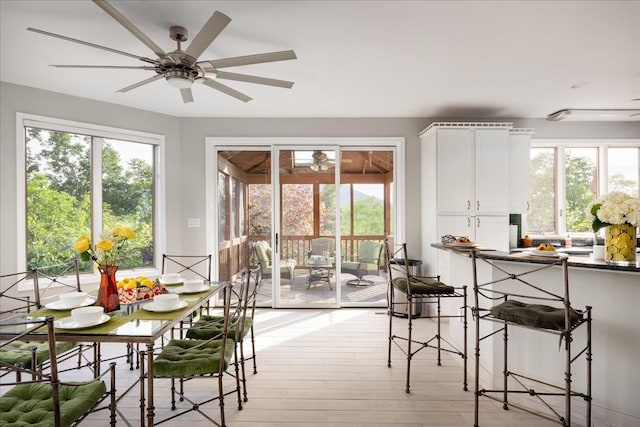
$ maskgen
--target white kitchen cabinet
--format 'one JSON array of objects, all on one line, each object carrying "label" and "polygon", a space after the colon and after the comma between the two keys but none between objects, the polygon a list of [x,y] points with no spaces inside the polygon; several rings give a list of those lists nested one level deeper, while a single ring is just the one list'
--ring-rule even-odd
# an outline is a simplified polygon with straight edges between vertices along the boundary
[{"label": "white kitchen cabinet", "polygon": [[442,123],[432,124],[420,134],[421,153],[422,251],[423,270],[428,274],[441,274],[448,270],[442,251],[435,251],[430,245],[439,241],[444,234],[465,235],[487,247],[508,251],[509,209],[509,130],[513,128],[511,123]]},{"label": "white kitchen cabinet", "polygon": [[438,183],[437,202],[439,214],[508,214],[508,128],[484,129],[467,128],[435,129],[437,144],[437,177]]},{"label": "white kitchen cabinet", "polygon": [[530,212],[530,196],[531,192],[530,185],[530,146],[531,136],[533,133],[533,129],[512,129],[509,134],[509,212],[516,214],[526,214]]}]

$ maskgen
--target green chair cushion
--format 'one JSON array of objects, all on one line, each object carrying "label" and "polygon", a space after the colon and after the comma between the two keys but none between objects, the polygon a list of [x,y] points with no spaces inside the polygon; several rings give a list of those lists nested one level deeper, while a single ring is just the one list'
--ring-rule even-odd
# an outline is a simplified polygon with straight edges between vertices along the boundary
[{"label": "green chair cushion", "polygon": [[[218,316],[210,316],[204,315],[186,332],[186,337],[190,339],[196,339],[205,340],[213,338],[221,333],[223,325],[223,318]],[[243,332],[240,336],[243,339],[251,329],[253,321],[250,317],[246,317]],[[235,327],[232,327],[228,333],[228,337],[235,337],[236,333]]]},{"label": "green chair cushion", "polygon": [[[550,306],[535,304],[528,304],[515,300],[508,300],[490,309],[491,315],[499,319],[513,322],[522,325],[536,327],[545,329],[564,330],[565,322],[564,308],[555,308]],[[570,312],[570,317],[571,325],[575,325],[583,318],[577,311],[572,309]]]},{"label": "green chair cushion", "polygon": [[[38,365],[49,359],[49,351],[48,342],[24,342],[16,341],[0,349],[0,361],[13,365],[19,364],[26,369],[31,369],[32,354],[31,351],[35,346],[36,352],[36,360]],[[76,346],[76,343],[72,342],[56,342],[56,351],[58,355],[66,352]]]},{"label": "green chair cushion", "polygon": [[209,342],[198,340],[171,340],[163,349],[154,361],[154,376],[159,377],[185,377],[197,375],[211,374],[219,372],[221,360],[225,370],[228,366],[234,351],[234,341],[227,338],[225,346],[225,354],[221,355],[222,340],[213,340]]},{"label": "green chair cushion", "polygon": [[[413,294],[427,295],[450,294],[454,294],[454,288],[435,279],[424,277],[411,277],[411,289]],[[406,294],[408,293],[407,280],[405,277],[400,277],[392,280],[393,287]]]},{"label": "green chair cushion", "polygon": [[[54,426],[54,416],[52,392],[52,386],[48,383],[35,383],[33,384],[20,384],[15,386],[0,397],[0,426]],[[78,385],[63,385],[59,387],[61,422],[62,426],[69,426],[94,406],[107,391],[104,381],[97,380],[86,384]]]}]

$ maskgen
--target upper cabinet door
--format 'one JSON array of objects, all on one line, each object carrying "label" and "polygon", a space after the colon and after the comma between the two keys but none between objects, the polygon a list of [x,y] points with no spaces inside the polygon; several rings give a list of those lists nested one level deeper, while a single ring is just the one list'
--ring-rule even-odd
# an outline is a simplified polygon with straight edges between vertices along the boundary
[{"label": "upper cabinet door", "polygon": [[491,214],[500,215],[508,213],[509,202],[508,197],[508,159],[508,129],[475,129],[475,202],[472,208],[475,213],[484,215]]},{"label": "upper cabinet door", "polygon": [[521,133],[511,132],[509,136],[509,213],[516,213],[525,214],[529,213],[530,207],[530,148],[531,132]]},{"label": "upper cabinet door", "polygon": [[473,131],[469,129],[437,129],[437,175],[438,189],[437,193],[438,213],[443,214],[460,213],[467,214],[472,212],[474,204],[473,188],[474,184],[474,162]]}]

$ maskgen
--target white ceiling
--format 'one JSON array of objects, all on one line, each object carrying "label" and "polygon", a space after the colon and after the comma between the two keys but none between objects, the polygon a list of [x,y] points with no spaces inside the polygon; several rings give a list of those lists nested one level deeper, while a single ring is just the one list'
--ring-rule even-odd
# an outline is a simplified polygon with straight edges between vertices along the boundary
[{"label": "white ceiling", "polygon": [[202,85],[193,85],[194,103],[183,104],[178,90],[161,80],[123,94],[114,91],[154,75],[152,71],[130,70],[55,69],[48,64],[145,65],[136,59],[26,31],[29,26],[147,57],[156,58],[147,47],[91,1],[1,1],[1,80],[7,82],[183,117],[380,117],[541,118],[562,108],[640,108],[640,78],[640,1],[205,1],[111,1],[115,7],[167,52],[176,49],[167,29],[174,24],[186,27],[192,39],[216,9],[227,15],[233,20],[199,59],[214,59],[290,49],[296,50],[297,60],[230,68],[225,70],[297,82],[292,90],[232,81],[224,83],[254,98],[246,104]]}]

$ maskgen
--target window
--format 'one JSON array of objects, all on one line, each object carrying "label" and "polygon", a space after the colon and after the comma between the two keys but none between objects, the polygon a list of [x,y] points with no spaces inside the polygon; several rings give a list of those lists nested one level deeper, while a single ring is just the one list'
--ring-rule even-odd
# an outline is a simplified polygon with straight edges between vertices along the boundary
[{"label": "window", "polygon": [[[82,233],[89,233],[95,243],[103,231],[118,226],[130,228],[136,233],[136,238],[127,242],[119,262],[120,270],[134,269],[151,269],[158,265],[157,217],[160,186],[157,181],[158,153],[162,138],[157,136],[33,116],[19,115],[21,128],[17,155],[23,156],[24,191],[19,189],[19,198],[23,200],[18,206],[18,228],[26,231],[19,239],[19,251],[25,255],[18,261],[26,268],[41,267],[65,263],[77,256],[73,249],[76,238]],[[89,273],[94,265],[86,262],[82,270]]]},{"label": "window", "polygon": [[612,191],[620,191],[638,196],[640,192],[639,184],[640,141],[572,141],[537,141],[532,143],[531,154],[531,212],[527,217],[526,233],[534,235],[557,235],[591,233],[590,224],[586,217],[584,210],[593,199]]}]

